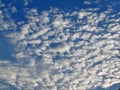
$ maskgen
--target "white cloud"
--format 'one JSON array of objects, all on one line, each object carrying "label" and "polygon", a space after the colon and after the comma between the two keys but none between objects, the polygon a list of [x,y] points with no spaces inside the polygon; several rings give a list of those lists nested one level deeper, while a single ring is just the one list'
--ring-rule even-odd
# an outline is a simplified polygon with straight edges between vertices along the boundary
[{"label": "white cloud", "polygon": [[49,28],[45,28],[41,30],[40,30],[35,34],[33,34],[30,38],[36,39],[38,37],[45,34],[47,31],[48,33]]},{"label": "white cloud", "polygon": [[40,44],[42,42],[39,40],[31,40],[33,41],[29,41],[26,43],[31,44]]},{"label": "white cloud", "polygon": [[84,1],[84,4],[89,5],[92,3],[88,1]]},{"label": "white cloud", "polygon": [[88,13],[84,12],[79,12],[79,16],[78,17],[79,19],[83,19],[86,15]]},{"label": "white cloud", "polygon": [[[22,23],[22,26],[18,24],[21,29],[20,33],[14,31],[11,35],[7,35],[10,37],[14,44],[17,44],[16,51],[15,55],[18,61],[18,65],[13,65],[11,62],[10,64],[14,66],[9,66],[9,69],[3,67],[2,65],[0,71],[1,71],[0,76],[7,81],[10,82],[17,87],[27,89],[31,89],[38,88],[42,90],[62,90],[60,89],[67,90],[65,89],[74,90],[88,90],[93,87],[95,88],[99,86],[106,88],[110,86],[120,79],[119,72],[119,50],[115,47],[119,47],[119,35],[117,29],[119,29],[119,24],[115,23],[119,21],[113,17],[112,15],[114,22],[108,19],[112,16],[108,14],[110,13],[102,12],[100,14],[84,9],[78,12],[77,11],[71,14],[71,12],[62,12],[53,8],[49,11],[45,11],[40,14],[37,9],[27,10],[27,16],[28,21]],[[105,23],[106,27],[98,26],[99,21]],[[1,10],[1,17],[0,21],[6,23],[3,20],[4,17]],[[110,28],[111,32],[105,33],[101,33]],[[72,20],[72,18],[77,17],[77,23],[75,19]],[[110,34],[115,33],[114,36]],[[87,19],[82,19],[85,17]]]},{"label": "white cloud", "polygon": [[15,6],[11,7],[11,9],[12,13],[16,13],[17,11],[16,7]]},{"label": "white cloud", "polygon": [[32,2],[32,0],[24,0],[24,4],[25,6],[30,5],[28,4]]},{"label": "white cloud", "polygon": [[116,30],[118,33],[120,30],[120,24],[118,23],[114,23],[113,25],[111,24],[110,23],[109,28],[110,30],[109,29],[110,32]]},{"label": "white cloud", "polygon": [[[6,17],[3,12],[4,11],[0,10],[0,31],[7,30],[15,30],[16,29],[16,25],[14,21],[9,17],[11,16],[8,16]],[[6,19],[8,20],[3,20]]]}]

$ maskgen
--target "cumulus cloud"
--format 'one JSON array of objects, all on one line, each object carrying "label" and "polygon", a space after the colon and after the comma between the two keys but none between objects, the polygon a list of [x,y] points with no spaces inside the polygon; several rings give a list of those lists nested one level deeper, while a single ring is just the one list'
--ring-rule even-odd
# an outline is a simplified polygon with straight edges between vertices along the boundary
[{"label": "cumulus cloud", "polygon": [[[119,80],[120,79],[119,72],[119,33],[119,26],[120,28],[119,22],[117,18],[114,18],[120,13],[112,15],[110,10],[99,13],[96,12],[92,12],[92,9],[83,9],[79,11],[69,12],[59,11],[59,9],[53,8],[50,10],[39,13],[37,9],[27,9],[26,14],[27,21],[23,22],[22,25],[16,24],[21,30],[12,33],[8,36],[16,46],[16,52],[14,55],[18,61],[15,64],[9,63],[11,66],[4,68],[6,66],[1,66],[0,72],[0,77],[20,89],[45,90],[89,90],[100,86],[104,88],[107,88],[116,83],[120,83]],[[1,10],[0,15],[1,18],[0,21],[5,23],[3,19],[4,17]],[[3,27],[2,23],[1,25],[3,28],[1,30],[5,30],[5,26]],[[99,24],[104,22],[104,25]],[[75,17],[77,19],[71,19]],[[5,65],[9,65],[6,62]],[[109,18],[113,18],[112,20]]]},{"label": "cumulus cloud", "polygon": [[[9,17],[5,17],[5,15],[4,15],[2,10],[0,10],[0,31],[7,30],[16,29],[16,25],[14,21],[10,18]],[[5,20],[6,19],[8,20]]]}]

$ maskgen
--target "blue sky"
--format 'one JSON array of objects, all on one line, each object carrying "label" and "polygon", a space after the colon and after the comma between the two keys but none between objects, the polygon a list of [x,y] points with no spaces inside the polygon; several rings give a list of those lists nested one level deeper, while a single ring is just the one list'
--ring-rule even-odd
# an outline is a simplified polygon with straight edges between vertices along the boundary
[{"label": "blue sky", "polygon": [[0,85],[0,89],[4,89],[23,90],[23,89],[27,90],[31,89],[32,90],[104,90],[108,89],[111,90],[119,88],[120,80],[119,72],[120,68],[120,63],[119,59],[120,49],[119,41],[120,37],[120,9],[119,11],[120,1],[118,0],[93,0],[75,0],[42,0],[0,0]]}]

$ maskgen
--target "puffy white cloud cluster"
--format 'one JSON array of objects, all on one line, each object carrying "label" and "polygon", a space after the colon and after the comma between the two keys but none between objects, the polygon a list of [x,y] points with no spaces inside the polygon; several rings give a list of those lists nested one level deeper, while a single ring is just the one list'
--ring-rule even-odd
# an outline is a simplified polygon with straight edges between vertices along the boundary
[{"label": "puffy white cloud cluster", "polygon": [[0,31],[7,30],[15,29],[16,27],[15,23],[12,19],[11,21],[11,18],[7,16],[6,18],[4,14],[2,13],[4,13],[1,9],[0,11]]},{"label": "puffy white cloud cluster", "polygon": [[[89,90],[94,89],[99,86],[106,88],[116,83],[120,83],[119,79],[120,79],[119,73],[120,65],[119,55],[120,51],[119,52],[120,44],[119,46],[120,28],[120,22],[119,24],[120,18],[118,17],[120,13],[115,14],[111,14],[112,10],[105,11],[100,13],[94,12],[90,9],[83,9],[79,11],[68,12],[60,11],[57,9],[53,9],[39,13],[37,9],[28,9],[26,16],[26,18],[29,20],[17,26],[20,28],[20,32],[14,32],[11,34],[9,36],[14,44],[16,44],[16,54],[13,55],[18,59],[17,64],[10,64],[11,66],[4,68],[6,66],[1,66],[0,71],[0,77],[20,89],[33,90]],[[3,18],[2,11],[0,12],[1,18]],[[6,65],[10,65],[7,62]]]},{"label": "puffy white cloud cluster", "polygon": [[[2,3],[2,1],[0,0],[0,31],[7,30],[11,30],[16,29],[16,25],[14,19],[13,21],[10,15],[10,13],[14,13],[17,12],[16,7],[11,5],[12,4],[5,5],[7,4]],[[6,8],[6,6],[7,6],[7,7]]]}]

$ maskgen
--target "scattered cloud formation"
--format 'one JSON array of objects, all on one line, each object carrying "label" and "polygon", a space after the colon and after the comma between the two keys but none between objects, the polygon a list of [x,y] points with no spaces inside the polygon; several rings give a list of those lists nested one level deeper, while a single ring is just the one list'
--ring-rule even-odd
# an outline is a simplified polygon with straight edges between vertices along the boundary
[{"label": "scattered cloud formation", "polygon": [[[16,53],[12,55],[17,59],[16,63],[12,63],[7,61],[0,60],[0,79],[4,80],[8,83],[19,89],[34,90],[89,90],[94,89],[98,87],[107,88],[113,85],[113,84],[120,83],[120,75],[119,71],[120,67],[120,55],[119,57],[120,52],[119,48],[120,48],[119,42],[120,32],[120,18],[118,17],[120,13],[110,14],[115,11],[110,8],[107,9],[109,10],[98,13],[97,8],[91,9],[93,8],[84,9],[73,11],[65,12],[56,8],[54,8],[42,12],[38,12],[37,8],[33,8],[25,11],[25,16],[27,20],[22,22],[24,23],[19,22],[15,23],[10,16],[7,20],[2,10],[0,10],[0,31],[8,30],[12,29],[14,31],[6,35],[16,47],[15,48]],[[18,10],[14,6],[13,8],[13,12]],[[28,5],[28,0],[25,0],[25,5]],[[90,2],[86,0],[85,4],[90,4]]]}]

